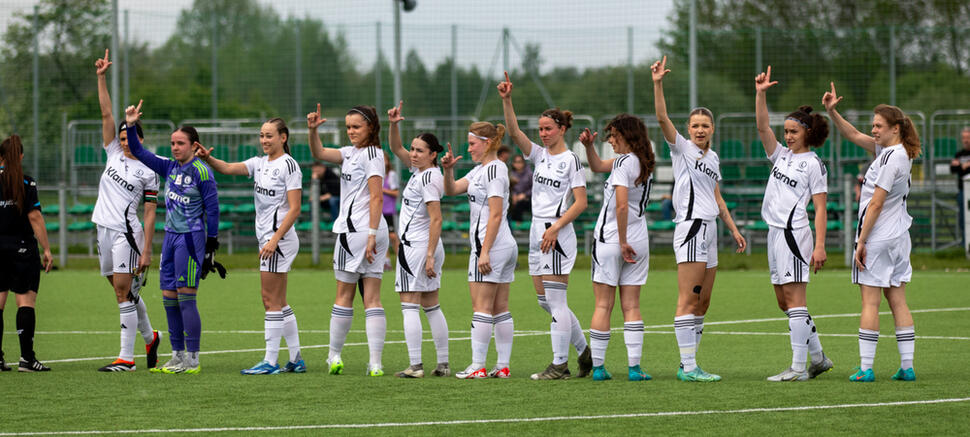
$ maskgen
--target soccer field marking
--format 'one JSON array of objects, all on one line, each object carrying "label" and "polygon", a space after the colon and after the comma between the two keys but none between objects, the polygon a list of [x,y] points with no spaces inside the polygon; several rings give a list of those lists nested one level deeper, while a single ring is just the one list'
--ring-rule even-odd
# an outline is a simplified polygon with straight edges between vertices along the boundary
[{"label": "soccer field marking", "polygon": [[439,421],[330,424],[274,426],[228,427],[161,429],[95,430],[78,430],[23,432],[0,432],[0,436],[80,435],[105,434],[183,433],[228,432],[279,431],[329,429],[354,429],[420,427],[459,425],[506,424],[590,420],[599,420],[706,415],[727,415],[848,409],[955,403],[970,401],[970,397],[872,403],[863,403],[782,407],[751,408],[726,410],[668,411],[599,415],[532,417],[497,419],[474,419]]}]

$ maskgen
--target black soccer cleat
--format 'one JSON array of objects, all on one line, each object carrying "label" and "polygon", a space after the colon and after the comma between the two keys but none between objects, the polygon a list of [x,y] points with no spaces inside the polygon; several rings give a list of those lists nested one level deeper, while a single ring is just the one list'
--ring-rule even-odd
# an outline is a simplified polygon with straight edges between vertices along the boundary
[{"label": "black soccer cleat", "polygon": [[5,360],[2,358],[0,358],[0,372],[11,371],[12,369],[11,367],[7,366]]},{"label": "black soccer cleat", "polygon": [[36,358],[29,361],[20,358],[18,370],[20,372],[43,372],[50,371],[51,369],[39,362]]},{"label": "black soccer cleat", "polygon": [[146,345],[147,368],[152,369],[157,366],[158,356],[158,349],[160,342],[160,337],[159,333],[156,329],[153,333],[153,339],[151,343]]}]

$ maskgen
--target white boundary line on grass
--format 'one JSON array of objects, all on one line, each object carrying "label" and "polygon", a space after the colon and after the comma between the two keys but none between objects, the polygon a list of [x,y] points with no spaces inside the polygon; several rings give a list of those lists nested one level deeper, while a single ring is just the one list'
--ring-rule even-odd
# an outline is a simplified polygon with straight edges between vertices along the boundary
[{"label": "white boundary line on grass", "polygon": [[706,415],[791,412],[842,409],[921,405],[965,402],[970,401],[970,397],[965,398],[948,398],[927,400],[823,405],[812,405],[785,407],[752,408],[728,410],[667,411],[601,415],[531,417],[500,419],[476,419],[441,421],[368,423],[358,424],[329,424],[277,426],[231,427],[160,429],[44,431],[40,432],[0,432],[0,436],[78,435],[103,434],[177,433],[276,431],[330,429],[356,429],[379,428],[419,427],[450,425],[472,425],[506,423],[524,423],[637,418]]}]

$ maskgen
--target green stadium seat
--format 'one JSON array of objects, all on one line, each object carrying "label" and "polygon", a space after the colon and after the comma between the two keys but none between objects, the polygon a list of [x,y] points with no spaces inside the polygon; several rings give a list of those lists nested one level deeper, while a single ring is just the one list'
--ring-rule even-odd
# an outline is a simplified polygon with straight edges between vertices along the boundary
[{"label": "green stadium seat", "polygon": [[726,165],[721,167],[721,172],[722,178],[726,181],[733,181],[742,179],[741,174],[740,167],[736,165]]},{"label": "green stadium seat", "polygon": [[164,232],[165,222],[164,220],[157,220],[154,227],[156,232],[157,233]]},{"label": "green stadium seat", "polygon": [[861,147],[850,141],[844,138],[841,143],[841,147],[840,158],[868,158],[869,154]]},{"label": "green stadium seat", "polygon": [[[245,159],[240,159],[237,157],[232,156],[230,147],[226,145],[220,145],[208,145],[206,146],[212,148],[211,156],[227,162],[243,161]],[[248,160],[248,157],[244,158]]]},{"label": "green stadium seat", "polygon": [[584,222],[582,226],[581,230],[585,232],[588,231],[592,231],[595,229],[596,223],[594,222]]},{"label": "green stadium seat", "polygon": [[761,181],[763,180],[767,180],[771,170],[771,166],[759,165],[746,167],[746,179],[752,179]]},{"label": "green stadium seat", "polygon": [[45,226],[46,230],[48,233],[57,232],[60,230],[60,223],[56,221],[47,221],[49,222],[45,222]]},{"label": "green stadium seat", "polygon": [[102,147],[94,145],[79,145],[74,147],[74,164],[79,165],[101,164],[106,161],[106,153]]},{"label": "green stadium seat", "polygon": [[220,215],[225,214],[231,212],[232,208],[232,205],[229,205],[224,203],[220,203],[219,206],[219,211]]},{"label": "green stadium seat", "polygon": [[934,144],[934,156],[937,158],[951,159],[955,154],[957,150],[959,142],[954,138],[947,138],[944,137],[940,138],[935,138],[933,142]]},{"label": "green stadium seat", "polygon": [[653,231],[673,231],[677,225],[673,221],[664,220],[652,222],[648,224],[648,230]]},{"label": "green stadium seat", "polygon": [[659,212],[662,210],[662,206],[660,202],[651,202],[646,206],[645,211],[648,212]]},{"label": "green stadium seat", "polygon": [[727,209],[732,210],[736,209],[738,205],[737,202],[730,201],[726,201],[725,204],[727,208]]},{"label": "green stadium seat", "polygon": [[739,140],[729,139],[727,140],[721,140],[719,147],[718,154],[721,159],[742,159],[746,157],[746,154],[744,148],[744,144]]},{"label": "green stadium seat", "polygon": [[746,225],[745,229],[753,231],[769,231],[769,225],[764,221],[759,220],[753,223]]},{"label": "green stadium seat", "polygon": [[301,213],[310,213],[311,211],[311,205],[308,203],[305,202],[301,204]]},{"label": "green stadium seat", "polygon": [[314,160],[308,144],[306,143],[299,144],[291,145],[290,150],[291,155],[298,163],[303,164],[311,164]]},{"label": "green stadium seat", "polygon": [[218,224],[218,230],[219,232],[232,230],[235,227],[234,223],[226,221],[219,221]]},{"label": "green stadium seat", "polygon": [[468,232],[470,229],[470,223],[467,221],[462,221],[457,223],[457,230],[464,232]]},{"label": "green stadium seat", "polygon": [[261,146],[255,145],[242,144],[238,146],[236,151],[238,157],[240,157],[239,161],[243,161],[252,157],[258,156],[262,156],[262,150]]},{"label": "green stadium seat", "polygon": [[230,212],[237,214],[255,214],[255,205],[252,203],[243,203],[231,207]]},{"label": "green stadium seat", "polygon": [[71,207],[68,211],[69,214],[74,215],[88,215],[93,213],[94,209],[94,205],[88,204],[79,203]]},{"label": "green stadium seat", "polygon": [[531,222],[523,221],[514,221],[510,223],[513,231],[529,231],[531,227]]},{"label": "green stadium seat", "polygon": [[442,223],[442,231],[449,231],[456,230],[458,226],[456,221],[448,220],[444,220]]},{"label": "green stadium seat", "polygon": [[[297,231],[304,232],[308,232],[312,230],[312,222],[308,221],[300,222],[296,227]],[[328,232],[332,231],[333,225],[331,222],[319,222],[319,229],[322,231]]]},{"label": "green stadium seat", "polygon": [[55,204],[50,204],[52,205],[42,206],[42,210],[44,215],[58,215],[60,210],[59,205]]},{"label": "green stadium seat", "polygon": [[90,231],[95,229],[95,224],[89,221],[81,221],[70,224],[67,229],[72,232],[77,232]]},{"label": "green stadium seat", "polygon": [[466,213],[464,214],[470,213],[470,205],[467,203],[459,203],[452,208],[453,213]]}]

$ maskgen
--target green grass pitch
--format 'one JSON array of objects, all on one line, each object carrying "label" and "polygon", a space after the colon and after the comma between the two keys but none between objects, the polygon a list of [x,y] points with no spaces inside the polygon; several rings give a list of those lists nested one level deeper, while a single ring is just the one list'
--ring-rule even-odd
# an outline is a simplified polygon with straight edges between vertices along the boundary
[{"label": "green grass pitch", "polygon": [[[198,300],[203,326],[201,375],[163,375],[146,372],[142,355],[137,356],[138,372],[106,375],[95,370],[115,357],[118,349],[118,313],[110,287],[92,270],[61,271],[44,276],[38,301],[36,347],[39,358],[54,370],[46,374],[0,373],[0,436],[4,433],[142,430],[154,435],[177,429],[240,434],[465,435],[778,434],[798,433],[967,435],[970,430],[970,379],[965,378],[970,360],[970,295],[965,272],[916,271],[907,292],[916,323],[916,383],[891,381],[898,362],[891,315],[884,313],[875,365],[876,383],[851,383],[846,379],[858,362],[857,340],[859,297],[845,270],[826,271],[812,277],[809,287],[809,308],[816,320],[826,352],[835,361],[835,369],[809,382],[778,384],[763,380],[791,364],[787,322],[777,307],[765,272],[719,271],[698,360],[705,370],[723,375],[723,381],[715,384],[683,383],[674,379],[679,357],[671,325],[676,298],[674,271],[652,271],[640,299],[646,326],[643,366],[655,380],[636,384],[625,379],[626,353],[621,330],[614,332],[605,363],[615,380],[530,381],[529,374],[542,370],[551,359],[548,315],[538,308],[527,272],[517,271],[510,298],[516,333],[509,380],[460,381],[453,377],[400,380],[390,374],[407,366],[399,306],[391,275],[384,277],[382,300],[387,311],[388,333],[383,362],[387,376],[375,378],[364,376],[368,355],[362,306],[355,301],[355,321],[344,352],[345,375],[329,376],[324,368],[334,281],[331,271],[299,270],[289,275],[289,302],[297,314],[308,372],[302,375],[242,376],[238,372],[263,358],[263,316],[257,272],[237,269],[225,280],[204,280]],[[441,301],[451,331],[450,356],[453,371],[463,369],[470,361],[469,329],[471,308],[463,270],[445,271]],[[574,271],[569,289],[570,306],[587,329],[593,305],[588,271]],[[15,306],[12,296],[6,306],[3,345],[7,358],[15,360],[19,350],[14,328]],[[167,330],[155,274],[144,292],[155,328]],[[423,315],[425,334],[423,354],[426,368],[433,368],[435,353]],[[159,349],[164,363],[170,348],[166,338]],[[613,317],[613,327],[623,327],[618,306]],[[489,354],[489,367],[495,360],[494,345]],[[571,350],[570,367],[575,370],[575,352]],[[285,343],[281,349],[281,361],[287,358]],[[135,351],[143,351],[139,335]],[[381,425],[355,428],[345,425]]]}]

